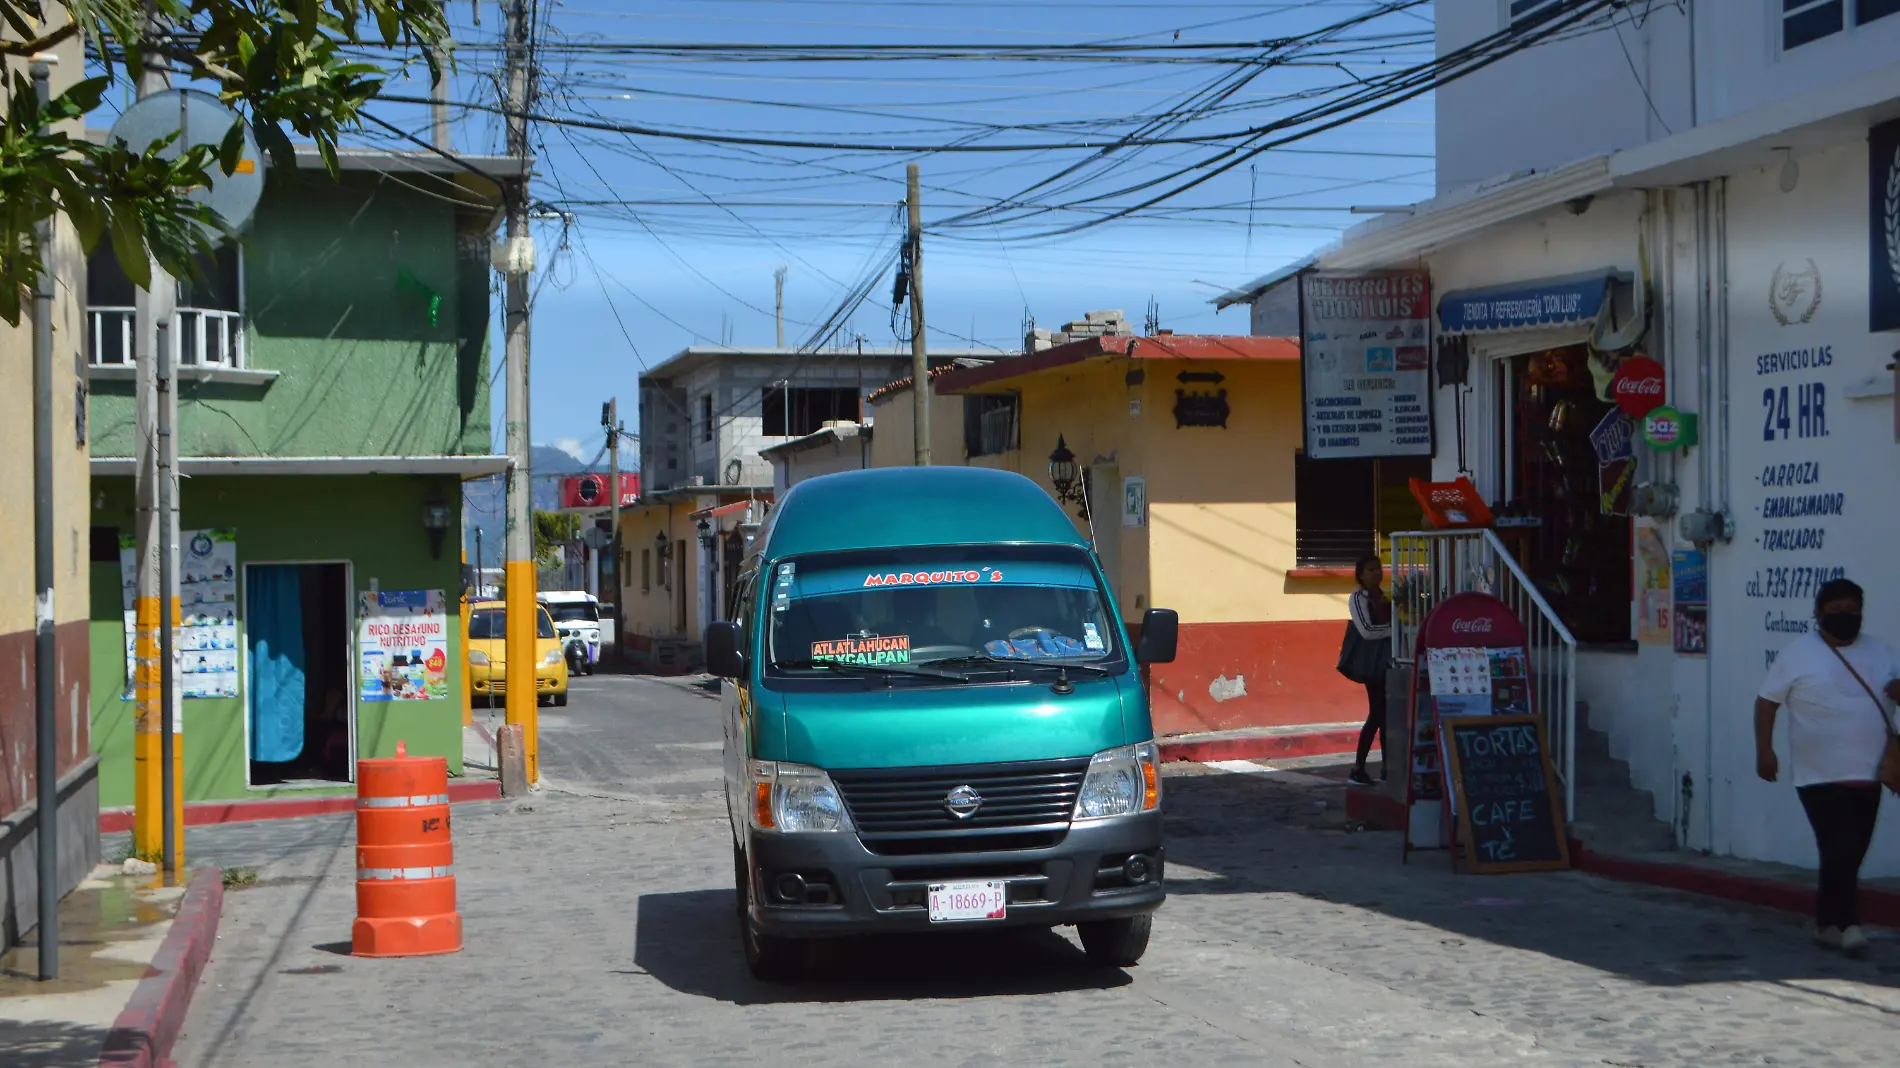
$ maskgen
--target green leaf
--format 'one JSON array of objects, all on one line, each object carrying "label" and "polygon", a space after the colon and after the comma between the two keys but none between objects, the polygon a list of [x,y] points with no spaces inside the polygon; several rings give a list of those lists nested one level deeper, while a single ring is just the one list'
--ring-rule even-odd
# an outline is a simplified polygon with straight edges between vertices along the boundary
[{"label": "green leaf", "polygon": [[108,206],[110,236],[115,257],[127,278],[140,288],[148,287],[151,282],[146,246],[137,208],[130,204],[115,202]]},{"label": "green leaf", "polygon": [[244,132],[245,128],[241,118],[233,122],[223,139],[219,151],[219,158],[222,171],[227,176],[234,175],[241,160],[245,146]]},{"label": "green leaf", "polygon": [[275,124],[263,121],[255,121],[253,125],[253,131],[262,149],[269,155],[272,165],[283,169],[287,172],[294,172],[296,165],[294,146],[282,129]]}]

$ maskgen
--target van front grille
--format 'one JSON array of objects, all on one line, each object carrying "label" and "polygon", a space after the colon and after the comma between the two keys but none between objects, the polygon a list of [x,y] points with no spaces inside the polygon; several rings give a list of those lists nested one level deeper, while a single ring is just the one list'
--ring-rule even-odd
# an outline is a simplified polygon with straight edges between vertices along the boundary
[{"label": "van front grille", "polygon": [[[942,767],[830,771],[853,821],[868,846],[875,849],[877,839],[983,836],[1009,830],[1066,830],[1089,762],[1087,757],[1060,760]],[[966,785],[982,799],[975,813],[959,819],[948,806],[950,792]],[[944,851],[963,850],[964,845],[946,842]]]}]

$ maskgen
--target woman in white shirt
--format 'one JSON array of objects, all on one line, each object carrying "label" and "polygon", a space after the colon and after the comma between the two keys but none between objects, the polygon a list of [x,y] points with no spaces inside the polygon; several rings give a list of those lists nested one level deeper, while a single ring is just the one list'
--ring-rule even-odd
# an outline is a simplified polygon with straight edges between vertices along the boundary
[{"label": "woman in white shirt", "polygon": [[1814,831],[1819,855],[1815,937],[1821,944],[1859,956],[1869,948],[1858,918],[1858,872],[1875,830],[1881,796],[1876,773],[1887,742],[1889,710],[1877,692],[1900,701],[1900,665],[1891,646],[1860,631],[1865,594],[1857,584],[1842,578],[1824,583],[1816,594],[1816,627],[1781,651],[1767,673],[1754,708],[1758,774],[1764,781],[1777,782],[1780,765],[1774,749],[1774,724],[1779,707],[1788,706],[1790,753],[1795,787]]},{"label": "woman in white shirt", "polygon": [[[1378,553],[1368,553],[1355,564],[1355,578],[1359,587],[1350,595],[1348,607],[1352,625],[1364,641],[1378,643],[1390,642],[1392,606],[1383,589],[1383,563]],[[1368,716],[1358,739],[1355,763],[1348,780],[1355,785],[1373,785],[1367,770],[1367,762],[1375,735],[1380,742],[1382,759],[1381,780],[1389,773],[1388,762],[1389,745],[1384,732],[1386,713],[1386,683],[1384,673],[1365,683],[1369,707]]]}]

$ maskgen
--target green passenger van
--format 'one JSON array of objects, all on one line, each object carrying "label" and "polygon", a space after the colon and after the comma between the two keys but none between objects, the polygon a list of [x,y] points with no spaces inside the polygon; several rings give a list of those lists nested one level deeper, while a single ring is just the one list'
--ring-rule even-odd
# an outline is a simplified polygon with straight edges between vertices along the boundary
[{"label": "green passenger van", "polygon": [[901,468],[846,472],[803,481],[782,497],[737,580],[735,620],[707,627],[708,669],[724,678],[725,770],[742,938],[748,965],[760,977],[785,979],[802,971],[813,938],[887,931],[958,930],[997,925],[1075,925],[1090,959],[1112,967],[1134,965],[1147,946],[1152,913],[1164,899],[1159,760],[1139,665],[1173,660],[1178,623],[1172,611],[1149,610],[1132,645],[1090,542],[1041,488],[1017,474],[972,468]]}]

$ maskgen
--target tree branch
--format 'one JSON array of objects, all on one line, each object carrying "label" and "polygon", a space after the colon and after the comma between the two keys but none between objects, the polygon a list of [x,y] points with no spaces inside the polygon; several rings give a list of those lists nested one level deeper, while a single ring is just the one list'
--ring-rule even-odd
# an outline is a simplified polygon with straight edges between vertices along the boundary
[{"label": "tree branch", "polygon": [[77,23],[70,22],[50,33],[36,39],[25,41],[0,40],[0,55],[25,58],[43,51],[62,42],[75,35],[79,31]]}]

